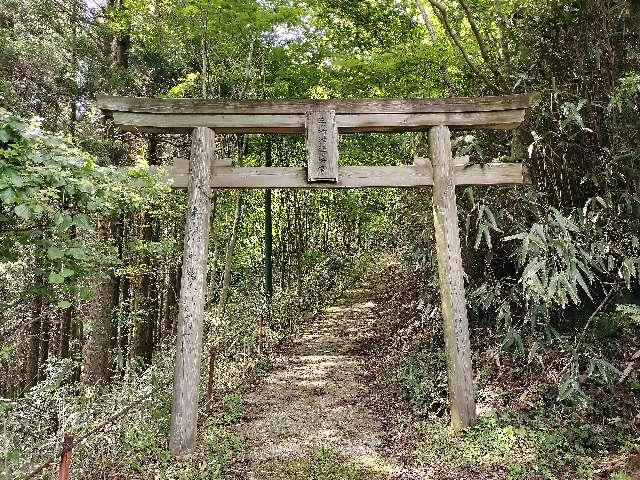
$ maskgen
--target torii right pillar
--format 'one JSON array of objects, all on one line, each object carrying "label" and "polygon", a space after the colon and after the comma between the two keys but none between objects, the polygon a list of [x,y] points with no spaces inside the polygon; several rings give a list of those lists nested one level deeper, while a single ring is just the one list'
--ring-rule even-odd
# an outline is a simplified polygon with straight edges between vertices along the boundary
[{"label": "torii right pillar", "polygon": [[429,144],[433,175],[433,207],[438,266],[438,270],[447,363],[451,421],[452,428],[458,430],[472,425],[476,419],[476,410],[469,331],[465,296],[464,281],[455,191],[455,176],[449,127],[440,125],[429,130]]}]

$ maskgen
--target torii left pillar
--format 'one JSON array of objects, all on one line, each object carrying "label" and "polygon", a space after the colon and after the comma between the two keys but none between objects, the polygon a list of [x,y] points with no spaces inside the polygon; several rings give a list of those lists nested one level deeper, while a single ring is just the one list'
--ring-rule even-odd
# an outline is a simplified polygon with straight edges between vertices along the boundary
[{"label": "torii left pillar", "polygon": [[184,245],[181,289],[179,304],[174,385],[169,440],[169,449],[174,456],[182,456],[190,454],[195,446],[197,430],[198,397],[203,338],[203,322],[205,302],[206,270],[211,205],[210,198],[210,185],[211,167],[215,153],[215,132],[209,128],[200,127],[193,129],[190,162],[190,179],[188,189],[188,201]]}]

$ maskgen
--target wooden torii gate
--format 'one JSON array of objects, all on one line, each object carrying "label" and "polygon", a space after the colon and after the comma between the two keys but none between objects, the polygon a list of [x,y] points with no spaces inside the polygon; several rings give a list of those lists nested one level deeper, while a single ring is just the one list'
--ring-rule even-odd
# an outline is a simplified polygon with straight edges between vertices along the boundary
[{"label": "wooden torii gate", "polygon": [[[188,162],[177,160],[169,174],[175,188],[188,188],[188,202],[179,311],[173,403],[169,447],[176,456],[189,453],[195,444],[205,296],[207,247],[209,238],[210,188],[319,188],[414,187],[433,186],[433,208],[448,375],[451,421],[454,428],[462,428],[474,424],[476,411],[455,190],[456,185],[518,184],[524,182],[522,165],[511,163],[468,165],[468,157],[452,158],[450,129],[513,129],[523,121],[526,110],[537,101],[535,95],[513,95],[501,97],[389,100],[316,100],[216,101],[193,99],[155,99],[103,96],[98,98],[99,108],[122,130],[161,133],[192,133],[191,155]],[[240,168],[215,157],[215,133],[306,133],[307,168],[287,167]],[[430,160],[417,158],[411,166],[338,167],[338,133],[428,131]]]}]

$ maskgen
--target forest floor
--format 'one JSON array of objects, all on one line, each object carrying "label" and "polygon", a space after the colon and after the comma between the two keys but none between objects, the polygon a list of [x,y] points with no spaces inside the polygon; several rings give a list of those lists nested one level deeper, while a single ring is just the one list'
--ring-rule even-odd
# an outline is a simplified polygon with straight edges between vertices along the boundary
[{"label": "forest floor", "polygon": [[370,407],[371,393],[366,364],[368,359],[366,346],[371,342],[377,318],[376,307],[367,289],[351,289],[335,305],[327,309],[306,326],[304,333],[293,341],[289,348],[274,359],[273,369],[243,396],[244,417],[232,428],[245,441],[241,457],[235,461],[228,478],[248,480],[271,479],[394,479],[417,478],[395,458],[389,458],[384,452],[388,434],[384,421]]},{"label": "forest floor", "polygon": [[[616,386],[583,385],[593,400],[578,406],[557,400],[557,389],[564,358],[550,349],[536,363],[523,361],[521,353],[495,352],[501,340],[489,329],[476,326],[472,333],[480,421],[473,428],[457,433],[448,428],[446,363],[443,352],[441,323],[434,307],[420,299],[434,297],[433,292],[418,293],[413,275],[391,265],[386,270],[369,274],[365,283],[344,293],[341,299],[306,323],[300,333],[292,336],[290,344],[272,353],[272,367],[238,395],[238,413],[227,426],[239,443],[226,466],[226,480],[448,480],[563,479],[567,478],[632,480],[640,479],[639,388],[636,380]],[[606,354],[622,367],[640,347],[640,327],[623,327],[615,335],[615,351]]]}]

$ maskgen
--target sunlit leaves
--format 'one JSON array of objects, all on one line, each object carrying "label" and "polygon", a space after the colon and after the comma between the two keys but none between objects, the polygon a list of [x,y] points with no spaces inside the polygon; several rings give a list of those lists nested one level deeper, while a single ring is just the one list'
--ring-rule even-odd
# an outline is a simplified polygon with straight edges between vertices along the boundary
[{"label": "sunlit leaves", "polygon": [[59,285],[63,283],[64,283],[64,276],[63,276],[59,273],[55,272],[51,272],[48,277],[49,284],[50,283],[55,285]]},{"label": "sunlit leaves", "polygon": [[57,307],[60,309],[68,309],[70,306],[71,308],[72,303],[67,300],[63,300],[59,302],[58,301]]},{"label": "sunlit leaves", "polygon": [[49,259],[54,260],[62,258],[64,255],[64,251],[63,251],[57,247],[53,246],[52,246],[47,249],[47,255]]},{"label": "sunlit leaves", "polygon": [[[28,122],[0,109],[0,131],[5,142],[0,146],[0,228],[7,233],[0,238],[0,260],[11,261],[28,251],[38,259],[39,271],[50,287],[36,294],[45,295],[52,299],[62,296],[77,296],[81,299],[90,298],[90,294],[83,292],[83,281],[114,260],[104,245],[92,245],[87,237],[80,241],[77,237],[90,235],[97,220],[124,210],[140,210],[154,206],[154,201],[163,197],[170,190],[144,168],[120,169],[99,166],[93,157],[75,148],[62,138],[41,131],[37,122]],[[59,304],[59,308],[66,308],[66,299]]]},{"label": "sunlit leaves", "polygon": [[503,231],[498,227],[495,215],[488,205],[481,201],[476,203],[473,188],[469,187],[465,191],[465,196],[471,201],[472,208],[467,215],[466,222],[466,235],[469,236],[471,228],[471,222],[473,214],[477,213],[475,221],[476,234],[473,248],[478,249],[484,241],[489,249],[492,249],[492,244],[491,233]]},{"label": "sunlit leaves", "polygon": [[15,215],[24,220],[29,220],[32,216],[32,212],[29,206],[24,204],[20,204],[13,208]]},{"label": "sunlit leaves", "polygon": [[582,99],[575,103],[571,102],[565,102],[561,107],[563,118],[560,123],[560,129],[565,130],[567,126],[572,125],[578,126],[580,130],[591,132],[593,131],[586,127],[583,120],[581,112],[586,103],[586,99]]}]

